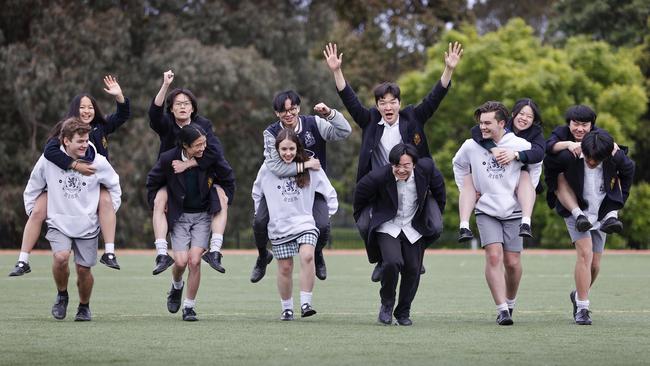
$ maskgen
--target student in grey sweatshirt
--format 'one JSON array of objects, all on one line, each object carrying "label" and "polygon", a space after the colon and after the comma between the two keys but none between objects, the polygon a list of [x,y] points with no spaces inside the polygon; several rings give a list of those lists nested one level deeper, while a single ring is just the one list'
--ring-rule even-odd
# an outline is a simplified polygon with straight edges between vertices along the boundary
[{"label": "student in grey sweatshirt", "polygon": [[[456,182],[460,191],[463,186],[463,181],[471,174],[474,186],[481,195],[475,206],[476,220],[486,257],[485,275],[498,311],[497,324],[502,325],[512,325],[511,315],[515,302],[522,271],[519,253],[523,250],[523,241],[519,234],[522,213],[516,194],[518,184],[523,163],[515,160],[506,165],[499,164],[493,155],[472,139],[467,139],[453,158],[453,168]],[[508,111],[502,103],[490,101],[476,109],[474,116],[480,127],[483,139],[492,139],[497,147],[517,151],[529,150],[532,144],[505,129]],[[541,172],[541,163],[527,165],[533,186],[537,186]]]},{"label": "student in grey sweatshirt", "polygon": [[[46,222],[48,226],[46,237],[50,243],[53,254],[53,264],[52,271],[58,292],[52,311],[53,318],[61,320],[65,318],[69,298],[67,288],[69,275],[68,260],[73,250],[77,275],[77,283],[80,301],[75,321],[91,321],[89,303],[94,281],[91,271],[97,260],[98,237],[100,230],[99,220],[97,212],[100,198],[100,185],[104,186],[110,194],[114,211],[119,209],[121,201],[121,191],[118,176],[105,157],[100,154],[94,154],[94,158],[90,163],[95,170],[94,174],[86,176],[71,168],[64,170],[48,160],[42,155],[36,163],[24,192],[24,201],[26,212],[30,215],[42,190],[48,187],[47,212]],[[63,122],[60,138],[62,144],[61,150],[74,160],[85,158],[87,149],[96,149],[89,141],[91,126],[75,116]]]},{"label": "student in grey sweatshirt", "polygon": [[[334,214],[338,207],[337,195],[323,170],[306,169],[290,177],[280,177],[271,172],[267,164],[262,164],[253,186],[252,193],[256,214],[262,203],[266,202],[269,215],[268,236],[272,244],[273,254],[278,262],[278,290],[281,298],[282,312],[280,320],[293,320],[292,276],[293,266],[293,256],[300,255],[300,293],[301,317],[307,317],[316,314],[311,304],[315,277],[314,254],[319,233],[312,211],[316,195],[320,194],[326,202],[329,216]],[[305,163],[309,157],[294,129],[281,129],[275,141],[275,148],[285,164]]]}]

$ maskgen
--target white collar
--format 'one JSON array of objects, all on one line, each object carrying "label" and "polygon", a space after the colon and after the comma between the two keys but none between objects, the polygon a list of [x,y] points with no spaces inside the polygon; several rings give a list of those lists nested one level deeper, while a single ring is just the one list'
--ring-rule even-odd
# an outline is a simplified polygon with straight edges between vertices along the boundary
[{"label": "white collar", "polygon": [[185,154],[184,150],[182,150],[181,153],[181,160],[184,162],[190,160]]},{"label": "white collar", "polygon": [[386,122],[382,116],[382,118],[378,123],[378,125],[383,125],[389,127],[389,128],[394,127],[399,125],[399,114],[395,122],[391,125]]}]

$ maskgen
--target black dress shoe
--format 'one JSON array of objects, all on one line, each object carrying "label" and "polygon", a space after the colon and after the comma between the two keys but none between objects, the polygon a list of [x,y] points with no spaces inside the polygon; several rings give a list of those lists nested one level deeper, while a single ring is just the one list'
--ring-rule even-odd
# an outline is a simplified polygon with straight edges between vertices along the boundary
[{"label": "black dress shoe", "polygon": [[310,304],[306,303],[303,303],[301,307],[301,317],[309,317],[314,315],[317,313],[315,309],[312,308]]},{"label": "black dress shoe", "polygon": [[194,308],[184,307],[183,309],[182,316],[182,320],[185,321],[196,321],[198,320],[196,312],[195,313]]},{"label": "black dress shoe", "polygon": [[465,242],[470,240],[474,238],[473,234],[471,230],[466,228],[460,228],[459,231],[458,242]]},{"label": "black dress shoe", "polygon": [[327,271],[322,249],[320,250],[316,250],[314,256],[315,270],[315,274],[317,278],[321,280],[325,280],[327,276]]},{"label": "black dress shoe", "polygon": [[167,307],[169,312],[171,313],[175,313],[179,311],[181,304],[182,293],[184,286],[179,289],[175,289],[173,285],[173,283],[169,292],[168,291],[167,303]]},{"label": "black dress shoe", "polygon": [[267,265],[272,261],[273,255],[271,251],[267,251],[266,257],[262,257],[258,256],[250,278],[251,283],[255,283],[261,280],[265,276],[266,270]]},{"label": "black dress shoe", "polygon": [[522,224],[521,224],[519,228],[519,236],[522,237],[526,237],[531,238],[533,237],[531,228],[529,224],[524,224],[526,223]]},{"label": "black dress shoe", "polygon": [[91,312],[88,306],[79,306],[77,310],[77,313],[74,320],[77,321],[91,321]]},{"label": "black dress shoe", "polygon": [[153,270],[153,275],[156,275],[164,271],[172,265],[174,264],[174,259],[170,256],[167,254],[158,254],[155,260],[156,264]]},{"label": "black dress shoe", "polygon": [[222,257],[222,253],[215,251],[212,252],[208,251],[202,257],[203,260],[209,264],[212,268],[221,273],[225,273],[226,269],[222,266],[221,261]]},{"label": "black dress shoe", "polygon": [[619,233],[620,234],[623,230],[623,226],[622,222],[618,219],[613,217],[610,217],[601,224],[600,231],[601,231],[607,234]]},{"label": "black dress shoe", "polygon": [[575,318],[577,311],[576,295],[576,291],[574,289],[570,294],[570,301],[571,299],[573,313],[572,313],[574,317]]},{"label": "black dress shoe", "polygon": [[57,294],[54,305],[52,307],[51,313],[55,319],[61,320],[65,318],[69,299],[69,298],[70,297]]},{"label": "black dress shoe", "polygon": [[15,266],[13,270],[9,273],[9,276],[21,276],[24,274],[32,272],[31,271],[31,267],[30,269],[29,263],[22,261],[18,261]]},{"label": "black dress shoe", "polygon": [[290,321],[294,320],[294,315],[293,310],[289,309],[286,309],[282,311],[280,319],[282,321]]},{"label": "black dress shoe", "polygon": [[420,275],[422,275],[426,273],[426,269],[424,265],[422,264],[420,268]]},{"label": "black dress shoe", "polygon": [[587,309],[580,309],[575,315],[574,320],[575,318],[575,323],[579,325],[591,325],[592,321],[590,315],[590,311]]},{"label": "black dress shoe", "polygon": [[396,318],[396,321],[397,325],[404,326],[410,326],[412,325],[412,321],[407,317],[402,317],[400,318]]},{"label": "black dress shoe", "polygon": [[592,228],[593,225],[589,222],[588,218],[584,215],[579,215],[576,219],[575,228],[580,232],[585,232]]},{"label": "black dress shoe", "polygon": [[383,271],[382,262],[378,262],[374,268],[371,275],[371,281],[373,282],[377,282],[381,281],[383,275]]},{"label": "black dress shoe", "polygon": [[120,270],[120,266],[117,261],[116,257],[114,253],[104,253],[100,259],[100,262],[108,267],[113,269]]},{"label": "black dress shoe", "polygon": [[381,304],[378,316],[378,322],[385,325],[391,325],[392,323],[392,317],[393,305],[385,305]]},{"label": "black dress shoe", "polygon": [[513,324],[513,321],[508,310],[503,310],[498,313],[498,315],[496,319],[496,323],[499,325],[508,326]]}]

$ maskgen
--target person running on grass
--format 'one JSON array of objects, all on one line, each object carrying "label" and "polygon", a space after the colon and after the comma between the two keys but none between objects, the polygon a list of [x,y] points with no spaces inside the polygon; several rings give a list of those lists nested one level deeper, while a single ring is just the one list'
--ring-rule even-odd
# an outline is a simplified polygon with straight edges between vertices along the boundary
[{"label": "person running on grass", "polygon": [[[69,269],[68,264],[70,255],[74,250],[74,256],[79,296],[79,303],[75,321],[90,321],[92,317],[89,305],[94,281],[91,269],[97,261],[98,238],[100,227],[97,211],[100,200],[100,187],[104,186],[110,195],[114,213],[119,209],[121,202],[121,191],[119,183],[119,177],[105,157],[95,152],[93,159],[85,162],[93,167],[94,173],[90,175],[84,175],[73,169],[62,169],[41,155],[34,168],[24,192],[24,202],[26,211],[29,215],[33,210],[39,197],[47,186],[48,190],[46,222],[48,226],[46,238],[49,242],[53,253],[52,271],[58,292],[51,312],[54,318],[60,320],[65,318],[69,299],[68,289]],[[61,151],[76,161],[85,158],[88,149],[96,149],[90,141],[91,125],[76,117],[65,119],[62,124],[60,136]]]},{"label": "person running on grass", "polygon": [[[271,172],[267,164],[262,164],[253,185],[252,196],[256,212],[264,199],[267,203],[269,218],[268,233],[274,255],[278,263],[277,286],[280,295],[282,311],[280,319],[284,321],[294,320],[292,288],[293,257],[298,255],[300,259],[300,293],[301,317],[314,316],[316,312],[312,305],[312,298],[315,278],[314,255],[319,233],[313,214],[314,201],[319,193],[326,200],[329,217],[337,211],[338,205],[336,192],[323,170],[306,169],[290,177],[280,177]],[[291,165],[308,161],[309,157],[294,129],[282,129],[276,136],[275,147],[284,164]]]},{"label": "person running on grass", "polygon": [[[177,313],[181,305],[181,299],[184,286],[183,277],[185,270],[189,268],[187,293],[183,303],[182,320],[187,321],[196,321],[195,302],[201,278],[200,266],[202,256],[207,252],[212,221],[212,217],[229,204],[232,200],[235,188],[233,171],[227,163],[209,165],[206,170],[200,166],[191,167],[178,174],[175,170],[174,161],[185,161],[201,158],[207,147],[207,134],[198,124],[187,124],[179,130],[177,147],[162,153],[154,168],[149,172],[146,183],[149,203],[153,208],[157,194],[163,186],[167,188],[167,224],[171,231],[172,248],[175,260],[172,271],[172,284],[167,300],[168,312]],[[219,184],[225,191],[227,199],[223,199],[213,188],[213,184]]]},{"label": "person running on grass", "polygon": [[[108,143],[108,135],[114,132],[130,118],[130,108],[129,99],[124,96],[121,88],[115,77],[107,75],[103,80],[105,86],[104,91],[115,98],[116,104],[116,112],[107,116],[103,115],[96,100],[89,94],[85,93],[75,96],[69,106],[69,110],[64,118],[77,117],[91,126],[90,140],[96,148],[87,150],[88,154],[98,153],[109,159]],[[45,188],[38,197],[25,225],[19,257],[14,269],[10,272],[9,276],[21,276],[32,271],[29,263],[29,254],[36,244],[41,231],[41,227],[47,216],[46,208],[48,192]],[[114,250],[116,227],[116,216],[109,191],[102,187],[100,191],[100,198],[98,210],[99,221],[104,242],[104,253],[99,262],[113,269],[120,269]],[[94,155],[75,160],[60,150],[61,143],[59,137],[61,129],[61,121],[53,129],[44,151],[44,157],[63,170],[72,169],[84,175],[89,176],[95,173],[95,168],[87,161],[93,161]]]}]

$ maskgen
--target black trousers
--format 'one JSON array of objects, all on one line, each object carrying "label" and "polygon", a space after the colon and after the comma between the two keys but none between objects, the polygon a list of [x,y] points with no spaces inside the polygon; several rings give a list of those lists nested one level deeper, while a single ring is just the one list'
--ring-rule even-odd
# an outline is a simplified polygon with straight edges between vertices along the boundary
[{"label": "black trousers", "polygon": [[416,294],[419,285],[420,275],[420,269],[422,264],[424,248],[419,239],[416,243],[411,244],[402,231],[397,239],[385,233],[376,233],[376,238],[383,260],[383,273],[380,292],[381,301],[382,305],[394,306],[395,302],[397,285],[401,274],[399,294],[398,302],[393,314],[397,318],[410,317],[410,312],[411,304]]},{"label": "black trousers", "polygon": [[[327,244],[329,240],[330,229],[329,210],[326,200],[320,193],[316,193],[312,212],[316,226],[320,232],[316,248],[316,250],[322,250]],[[268,231],[269,215],[267,203],[264,196],[261,201],[253,221],[253,229],[256,246],[259,249],[266,248],[268,241]]]}]

